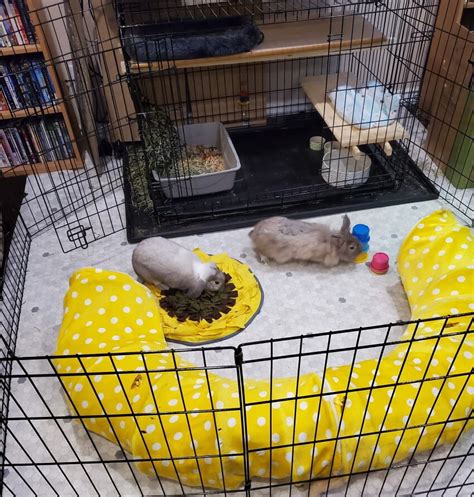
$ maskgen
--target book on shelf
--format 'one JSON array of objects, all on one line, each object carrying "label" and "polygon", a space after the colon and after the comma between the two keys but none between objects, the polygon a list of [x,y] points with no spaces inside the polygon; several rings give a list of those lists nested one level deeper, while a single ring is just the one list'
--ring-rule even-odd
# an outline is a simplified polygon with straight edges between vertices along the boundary
[{"label": "book on shelf", "polygon": [[32,69],[32,73],[34,77],[36,84],[35,89],[41,93],[41,97],[44,103],[48,104],[52,103],[55,99],[55,89],[43,59],[37,58],[31,59]]},{"label": "book on shelf", "polygon": [[3,11],[0,6],[0,47],[4,47],[9,46],[8,34],[7,29],[6,29],[4,20]]},{"label": "book on shelf", "polygon": [[21,128],[17,131],[19,131],[20,135],[22,138],[22,142],[25,148],[27,157],[28,157],[28,161],[31,163],[35,163],[38,161],[38,157],[31,141],[28,130],[24,128]]},{"label": "book on shelf", "polygon": [[20,26],[21,20],[15,12],[14,6],[12,0],[0,0],[5,6],[6,11],[13,31],[11,34],[15,37],[16,41],[15,45],[22,45],[27,43],[23,37]]},{"label": "book on shelf", "polygon": [[5,150],[2,143],[0,143],[0,168],[3,167],[10,167],[9,164],[9,160]]},{"label": "book on shelf", "polygon": [[7,63],[3,62],[0,62],[0,88],[4,95],[9,106],[10,110],[16,110],[22,108],[22,105],[18,97],[18,91],[14,77],[12,75]]},{"label": "book on shelf", "polygon": [[56,152],[59,159],[65,159],[62,147],[62,144],[57,134],[57,132],[56,128],[52,122],[48,122],[50,123],[45,123],[46,130],[48,135],[49,136],[52,143],[53,147]]},{"label": "book on shelf", "polygon": [[7,133],[4,129],[0,129],[0,141],[7,156],[8,162],[9,162],[8,166],[17,165],[19,164],[19,160],[12,148],[10,144],[10,142],[7,137]]},{"label": "book on shelf", "polygon": [[18,7],[17,2],[10,0],[5,0],[6,2],[11,4],[11,9],[13,10],[15,18],[19,31],[20,34],[23,41],[23,44],[29,44],[29,40],[20,11]]},{"label": "book on shelf", "polygon": [[35,44],[36,40],[34,28],[29,15],[28,8],[24,0],[14,0],[15,5],[18,10],[23,26],[29,44]]},{"label": "book on shelf", "polygon": [[27,146],[21,133],[21,128],[11,128],[12,135],[14,139],[21,158],[21,162],[22,164],[27,163],[31,160],[28,154],[27,147]]},{"label": "book on shelf", "polygon": [[2,148],[0,151],[5,153],[1,156],[0,167],[10,167],[19,165],[54,161],[73,158],[74,154],[71,141],[64,122],[61,117],[48,116],[48,117],[37,119],[33,118],[16,125],[17,123],[0,128],[0,144]]},{"label": "book on shelf", "polygon": [[3,92],[0,89],[0,111],[7,111],[8,109],[8,105],[5,99]]},{"label": "book on shelf", "polygon": [[65,158],[74,157],[74,152],[71,141],[69,138],[69,134],[65,124],[64,120],[58,120],[54,122],[56,126],[59,126],[59,130],[58,132],[61,138],[63,145]]},{"label": "book on shelf", "polygon": [[17,91],[16,95],[21,104],[21,108],[33,107],[38,104],[34,103],[35,95],[31,92],[32,88],[28,84],[27,73],[23,71],[20,64],[12,61],[8,65],[10,72],[11,78],[13,78],[14,86]]},{"label": "book on shelf", "polygon": [[43,120],[36,124],[36,131],[38,135],[46,161],[53,161],[55,158],[54,150],[54,146],[46,128],[45,124]]},{"label": "book on shelf", "polygon": [[18,140],[17,136],[18,131],[14,128],[7,128],[4,130],[7,143],[9,144],[11,151],[11,159],[13,165],[18,165],[22,164],[25,160],[21,155],[21,151],[18,146]]},{"label": "book on shelf", "polygon": [[4,60],[0,62],[0,89],[4,96],[9,107],[12,111],[34,107],[42,107],[51,105],[56,100],[55,90],[47,69],[43,59],[39,57],[24,56],[8,62]]},{"label": "book on shelf", "polygon": [[30,19],[26,3],[22,0],[0,0],[0,46],[5,47],[32,44],[36,43],[34,29]]},{"label": "book on shelf", "polygon": [[14,28],[9,15],[6,8],[5,2],[0,0],[0,12],[1,22],[3,29],[2,29],[5,33],[2,37],[3,46],[14,46],[20,44],[17,39]]}]

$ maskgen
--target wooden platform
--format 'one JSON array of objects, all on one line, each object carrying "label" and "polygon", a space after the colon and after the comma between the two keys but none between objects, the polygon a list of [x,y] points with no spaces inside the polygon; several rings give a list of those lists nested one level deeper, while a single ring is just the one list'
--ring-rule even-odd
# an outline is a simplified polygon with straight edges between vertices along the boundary
[{"label": "wooden platform", "polygon": [[386,41],[384,34],[378,30],[362,16],[345,16],[347,17],[317,19],[306,21],[264,25],[258,27],[264,32],[264,41],[252,51],[227,56],[182,60],[154,62],[136,62],[131,64],[130,72],[160,71],[172,68],[184,69],[277,60],[282,60],[305,57],[325,56],[330,54],[350,52],[364,48],[381,47]]},{"label": "wooden platform", "polygon": [[44,163],[29,164],[3,168],[0,168],[0,177],[2,176],[6,177],[45,173],[57,171],[78,169],[83,167],[82,161],[75,158],[68,159],[64,159],[51,161]]},{"label": "wooden platform", "polygon": [[42,50],[40,44],[26,44],[22,45],[17,45],[4,47],[0,47],[0,57],[6,56],[10,56],[21,55],[32,53],[40,53]]},{"label": "wooden platform", "polygon": [[338,86],[343,85],[349,85],[355,87],[360,87],[365,86],[365,82],[357,81],[356,77],[350,74],[344,73],[327,75],[305,78],[302,82],[302,86],[307,95],[334,135],[337,141],[344,147],[352,147],[365,144],[384,143],[394,140],[402,140],[405,136],[405,129],[397,122],[389,126],[383,126],[367,129],[360,129],[348,123],[338,115],[327,97],[327,93],[333,90]]},{"label": "wooden platform", "polygon": [[30,107],[22,109],[12,110],[8,110],[0,111],[0,119],[14,119],[28,117],[37,116],[41,116],[45,114],[49,114],[60,113],[63,111],[54,104],[50,104],[43,107]]}]

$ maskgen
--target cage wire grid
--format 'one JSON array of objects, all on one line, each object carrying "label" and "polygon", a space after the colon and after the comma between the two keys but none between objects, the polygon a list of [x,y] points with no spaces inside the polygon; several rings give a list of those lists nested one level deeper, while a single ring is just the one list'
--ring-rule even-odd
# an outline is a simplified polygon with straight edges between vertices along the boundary
[{"label": "cage wire grid", "polygon": [[[124,55],[123,32],[146,22],[177,19],[175,2],[110,2],[99,0],[86,4],[70,1],[29,10],[37,15],[35,28],[44,33],[51,59],[44,61],[61,75],[62,95],[56,102],[79,109],[81,133],[71,138],[83,152],[83,168],[57,171],[53,161],[46,174],[30,175],[25,197],[5,269],[0,312],[2,319],[2,454],[7,435],[17,449],[18,460],[7,458],[2,462],[3,490],[6,495],[38,494],[36,487],[55,495],[78,494],[85,488],[98,495],[156,492],[156,481],[136,472],[133,459],[125,450],[117,462],[117,447],[86,431],[80,417],[50,405],[51,396],[59,398],[63,378],[53,369],[50,357],[15,357],[14,351],[31,237],[53,227],[64,253],[81,247],[126,228],[125,199],[122,189],[129,181],[127,166],[131,156],[128,146],[144,140],[143,121],[154,114],[147,106],[150,100],[165,109],[179,128],[191,122],[228,121],[232,137],[246,134],[258,126],[306,125],[318,120],[313,105],[299,85],[301,77],[350,72],[363,80],[375,78],[392,91],[403,95],[399,119],[408,132],[388,158],[378,145],[364,149],[379,167],[369,183],[350,193],[355,196],[382,189],[395,190],[420,169],[446,201],[472,222],[472,188],[460,188],[459,179],[471,180],[461,156],[449,159],[441,152],[449,142],[449,133],[437,136],[440,147],[428,153],[427,128],[434,123],[446,125],[451,132],[457,132],[472,151],[472,138],[450,112],[443,114],[441,99],[425,106],[427,87],[436,95],[440,84],[451,84],[454,97],[461,103],[472,90],[472,68],[460,74],[461,67],[450,53],[452,46],[442,38],[455,24],[435,0],[416,2],[412,0],[369,2],[290,1],[182,2],[177,16],[205,19],[245,14],[251,16],[259,27],[322,20],[328,24],[326,48],[316,57],[299,57],[286,61],[266,61],[226,66],[184,69],[166,67],[165,63],[148,63],[138,67]],[[200,216],[209,219],[240,210],[255,213],[269,205],[284,210],[295,201],[298,206],[316,198],[348,196],[310,176],[303,183],[287,188],[279,184],[259,195],[249,190],[248,179],[241,180],[242,190],[231,199],[163,199],[160,181],[151,181],[150,160],[146,157],[137,180],[145,212],[159,223],[187,223]],[[349,473],[350,484],[343,484],[343,495],[371,490],[377,495],[402,493],[460,495],[472,491],[473,444],[465,438],[452,447],[441,447],[393,466],[386,472]],[[311,349],[309,336],[285,339],[293,363],[288,372],[299,376],[310,358],[322,366],[323,372],[339,354],[354,365],[355,357],[369,350],[379,355],[394,343],[388,337],[400,325],[381,325],[377,343],[331,351],[329,333],[326,351]],[[246,378],[249,365],[261,364],[264,377],[272,378],[284,358],[276,352],[280,342],[240,347],[241,365],[235,362],[236,349],[214,348],[190,352],[204,375],[218,367],[207,356],[231,353],[227,361],[229,374]],[[303,495],[309,490],[286,483],[256,481],[236,494],[278,495],[278,491]],[[357,15],[370,22],[370,39],[378,29],[385,37],[364,47],[352,28],[346,46],[342,45],[344,29],[353,26]],[[163,495],[207,495],[213,492],[202,488],[184,492],[185,481],[175,486],[158,477],[158,485]],[[245,118],[232,101],[240,96],[242,75],[251,99]],[[435,68],[428,54],[433,51],[447,61],[442,74]],[[344,330],[339,336],[366,337],[375,329]],[[453,37],[467,49],[473,44],[460,29]],[[244,421],[249,404],[239,396],[239,416]],[[318,130],[328,139],[333,138],[328,126],[318,123]],[[225,75],[214,87],[208,83],[223,69]],[[118,489],[116,472],[127,475]],[[201,93],[200,88],[213,88],[217,95]],[[83,445],[74,447],[69,440],[78,437]],[[252,449],[242,452],[245,467]],[[264,355],[249,360],[254,349]],[[293,437],[291,452],[301,443]],[[457,422],[467,423],[471,412]],[[30,117],[47,115],[42,109]],[[19,166],[12,174],[22,174]],[[473,333],[470,326],[463,336]]]},{"label": "cage wire grid", "polygon": [[[200,68],[181,71],[167,71],[167,61],[139,64],[128,62],[128,71],[137,104],[143,111],[143,122],[147,121],[157,111],[143,104],[143,99],[161,102],[170,109],[174,121],[184,123],[205,121],[216,117],[223,121],[236,119],[229,114],[229,94],[237,94],[242,87],[254,86],[248,114],[267,115],[277,120],[290,115],[314,119],[313,106],[300,87],[301,78],[333,72],[353,71],[356,78],[374,76],[376,72],[383,74],[393,69],[383,63],[383,59],[376,62],[368,56],[363,60],[362,39],[358,40],[356,35],[349,39],[348,46],[335,51],[339,54],[331,57],[331,43],[338,44],[344,33],[346,24],[354,23],[358,12],[369,17],[375,13],[373,5],[367,5],[354,12],[343,6],[339,10],[342,15],[340,25],[332,27],[333,17],[329,17],[328,48],[327,57],[301,59],[285,62],[254,63],[250,67],[239,65],[224,69],[231,73],[219,90],[219,78],[216,78],[218,95],[224,93],[222,97],[201,94],[199,88],[207,88],[213,73],[214,68]],[[334,190],[322,183],[315,184],[313,178],[298,187],[265,192],[261,195],[251,192],[248,184],[253,178],[245,178],[241,193],[236,193],[236,199],[221,198],[217,201],[193,199],[178,203],[174,199],[167,201],[155,193],[160,190],[159,180],[153,186],[156,208],[164,217],[189,216],[202,212],[212,216],[218,215],[219,210],[229,213],[238,209],[250,209],[254,200],[259,207],[263,203],[276,205],[282,207],[299,197],[314,198],[321,192],[321,197],[335,195]],[[263,14],[257,18],[264,25],[294,21],[305,22],[313,18],[322,18],[324,8],[304,9],[287,6],[283,13],[267,16]],[[125,31],[139,26],[143,18],[164,13],[148,8],[128,7],[127,2],[122,2],[121,29]],[[382,168],[372,179],[371,188],[397,187],[399,177],[404,175],[404,170],[399,168],[401,161],[394,160],[388,169]],[[404,43],[388,41],[388,46],[399,52],[404,50]],[[391,10],[383,8],[377,13],[385,23]],[[211,15],[218,16],[219,7],[211,6]],[[175,165],[172,176],[180,178],[180,172]],[[154,80],[159,72],[164,73],[157,85]],[[186,192],[191,187],[183,180],[181,185]],[[371,48],[380,48],[380,42],[373,42]],[[377,149],[365,151],[375,157]],[[227,201],[233,204],[226,210],[223,206]],[[412,84],[413,81],[401,82],[398,86]],[[173,53],[165,55],[167,59],[173,59]],[[181,163],[186,162],[186,158],[179,157]],[[205,14],[200,9],[196,16]],[[188,174],[184,164],[184,177]],[[271,3],[264,6],[272,9]],[[145,151],[145,160],[150,161]],[[370,28],[375,33],[375,25]],[[242,83],[242,78],[249,80]],[[257,16],[258,8],[253,14]],[[220,66],[215,72],[221,71]]]},{"label": "cage wire grid", "polygon": [[[70,381],[85,381],[91,385],[100,403],[100,393],[94,379],[98,375],[113,375],[121,385],[129,373],[136,376],[136,371],[119,371],[120,359],[116,354],[94,354],[94,358],[110,361],[114,368],[88,372],[84,365],[89,356],[77,356],[77,371],[61,372],[53,364],[54,357],[11,357],[1,360],[10,364],[13,383],[7,427],[11,447],[6,456],[4,468],[8,469],[5,484],[6,495],[153,495],[239,495],[308,495],[308,488],[300,485],[308,482],[293,480],[283,481],[249,477],[249,464],[262,456],[268,473],[272,475],[272,451],[287,450],[292,467],[299,462],[293,455],[304,446],[317,452],[318,442],[327,442],[326,436],[316,432],[304,440],[296,429],[300,402],[331,401],[338,395],[350,399],[353,394],[364,393],[367,412],[372,394],[386,387],[401,388],[408,384],[400,380],[403,369],[390,382],[374,382],[383,356],[400,343],[408,344],[407,357],[416,340],[400,338],[406,323],[395,324],[246,343],[236,347],[212,347],[154,352],[126,353],[141,356],[144,365],[143,374],[152,393],[152,375],[169,373],[175,377],[179,396],[184,399],[181,376],[191,369],[203,378],[203,391],[209,395],[210,407],[201,412],[185,408],[159,408],[156,399],[154,411],[161,425],[177,414],[186,416],[189,435],[194,439],[192,419],[200,414],[212,413],[215,431],[208,434],[219,440],[219,413],[230,411],[242,422],[242,451],[237,453],[217,444],[217,453],[206,454],[194,449],[193,455],[174,454],[171,449],[168,458],[156,458],[150,453],[144,457],[133,457],[119,441],[115,419],[103,411],[86,416],[75,415],[74,400],[68,395],[72,410],[54,400]],[[439,492],[449,495],[468,495],[472,490],[472,439],[460,437],[473,412],[441,422],[429,421],[443,386],[460,375],[450,369],[445,377],[432,376],[426,367],[420,383],[414,390],[415,402],[422,389],[441,384],[434,403],[427,407],[427,420],[424,425],[364,431],[368,416],[363,419],[352,468],[347,474],[337,474],[321,482],[324,490],[343,495],[435,495]],[[401,432],[417,431],[415,447],[408,458],[395,461],[399,445],[387,470],[363,471],[354,466],[358,449],[364,438],[375,437],[371,460],[375,457],[379,441],[387,434]],[[292,442],[279,444],[274,436],[269,446],[261,447],[253,445],[246,429],[247,417],[254,406],[268,406],[270,429],[278,433],[272,414],[284,402],[295,404]],[[373,381],[362,389],[348,384],[337,390],[329,388],[324,381],[326,373],[343,364],[351,364],[351,376],[357,371],[357,361],[377,358]],[[179,466],[195,461],[196,472],[216,457],[221,463],[223,491],[186,487],[186,474]],[[245,399],[243,384],[257,374],[260,379],[273,379],[293,374],[296,389],[286,395],[270,391],[265,399],[251,402]],[[214,372],[237,384],[235,404],[223,410],[213,402],[210,377]],[[84,421],[92,416],[97,420],[106,419],[117,445],[108,442],[85,429]],[[323,389],[308,396],[298,392],[304,373],[322,370]],[[148,369],[152,356],[170,353],[178,365],[177,353],[193,363],[169,369]],[[239,458],[236,467],[245,485],[237,489],[227,488],[222,462],[229,458]],[[176,469],[176,483],[164,478],[153,468],[148,476],[137,470],[134,465],[149,460]],[[431,450],[414,454],[428,429],[438,426],[439,430]],[[463,427],[455,444],[443,446],[440,442],[445,429],[454,423]],[[348,400],[346,408],[344,403],[336,432],[328,440],[334,440],[333,459],[339,444],[346,441],[342,435],[344,410],[351,407]],[[472,318],[465,329],[451,337],[459,339],[459,345],[472,338]],[[138,426],[140,418],[151,413],[140,412],[121,416]],[[452,324],[453,318],[435,318],[443,331]],[[437,345],[447,338],[435,334],[422,339]],[[390,397],[381,426],[396,408]],[[473,372],[461,376],[465,385]],[[428,320],[415,325],[426,326],[435,320]],[[316,411],[316,429],[321,414]],[[407,409],[409,420],[414,408]],[[454,398],[451,413],[457,403]],[[127,399],[130,408],[133,399]]]},{"label": "cage wire grid", "polygon": [[0,315],[1,349],[2,362],[1,373],[1,413],[2,421],[0,427],[0,443],[2,458],[2,481],[3,479],[3,460],[6,450],[6,426],[8,415],[11,378],[11,364],[6,359],[14,356],[17,335],[21,312],[22,298],[25,282],[29,251],[31,238],[23,220],[19,217],[9,242],[8,251],[3,254],[4,258],[0,283]]},{"label": "cage wire grid", "polygon": [[[142,25],[145,20],[176,17],[173,5],[99,2],[81,6],[71,2],[38,9],[39,29],[48,34],[46,40],[53,57],[47,64],[55,65],[64,74],[63,103],[81,109],[82,129],[76,140],[85,152],[84,168],[71,171],[62,170],[31,177],[24,206],[24,218],[33,233],[51,225],[57,230],[59,242],[65,251],[73,250],[122,229],[127,223],[123,210],[124,198],[119,189],[124,186],[128,191],[131,175],[136,188],[129,194],[157,224],[196,222],[197,218],[210,219],[245,211],[256,213],[268,206],[281,210],[293,205],[302,206],[309,202],[317,203],[330,197],[339,206],[344,196],[373,195],[384,189],[397,190],[406,178],[412,178],[420,168],[441,195],[465,216],[472,219],[472,189],[453,185],[442,171],[454,169],[443,157],[427,153],[423,146],[428,120],[441,121],[435,107],[431,114],[420,102],[424,87],[442,76],[427,66],[428,52],[444,29],[436,28],[438,2],[341,2],[332,6],[327,2],[237,2],[184,5],[186,17],[206,18],[243,12],[254,17],[259,27],[319,21],[329,22],[328,38],[334,44],[315,57],[201,68],[163,70],[159,62],[135,68],[125,55],[122,42],[124,29]],[[143,99],[152,100],[169,112],[179,129],[187,122],[229,121],[231,134],[249,136],[262,116],[266,116],[266,127],[293,119],[305,123],[318,121],[313,106],[299,84],[301,77],[350,72],[363,80],[376,78],[392,91],[403,94],[400,119],[408,134],[388,158],[378,146],[364,150],[374,161],[373,173],[366,184],[352,190],[339,189],[322,182],[317,169],[293,181],[289,174],[259,193],[253,186],[263,179],[254,172],[237,178],[234,194],[211,197],[163,198],[160,180],[152,179],[148,157],[138,165],[137,173],[130,171],[129,162],[137,157],[134,152],[125,153],[125,176],[122,169],[123,145],[144,137],[138,124],[153,113],[143,107]],[[370,37],[379,29],[385,39],[361,48],[361,35],[350,37],[342,48],[341,34],[350,28],[358,16],[370,22]],[[241,110],[235,102],[242,88],[240,78],[244,78],[250,95],[249,114],[256,117],[245,123],[241,119]],[[115,146],[113,155],[99,157],[96,144],[98,135]],[[85,45],[59,43],[59,33],[66,30],[71,40],[86,39]],[[102,96],[107,103],[106,110],[97,122],[96,110]],[[188,175],[178,176],[182,189],[189,193]],[[459,84],[445,78],[461,92],[470,89],[470,83]],[[327,139],[331,139],[330,129],[323,123],[318,129]],[[104,27],[99,24],[101,11],[112,17]],[[465,165],[454,166],[459,176],[467,180]],[[440,45],[439,50],[443,57],[448,47]],[[216,94],[202,93],[210,86]],[[104,69],[97,77],[97,64]],[[258,139],[250,144],[258,150]],[[439,142],[447,141],[447,136],[440,136]],[[217,77],[214,87],[208,83]]]}]

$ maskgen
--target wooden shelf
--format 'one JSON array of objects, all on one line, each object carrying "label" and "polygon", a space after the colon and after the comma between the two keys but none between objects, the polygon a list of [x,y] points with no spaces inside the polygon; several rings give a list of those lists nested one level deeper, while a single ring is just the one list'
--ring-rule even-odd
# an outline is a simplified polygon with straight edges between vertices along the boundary
[{"label": "wooden shelf", "polygon": [[[56,97],[59,103],[55,102],[43,107],[37,107],[15,110],[0,111],[0,120],[17,119],[33,116],[40,116],[48,114],[61,114],[71,142],[74,158],[8,167],[0,169],[0,176],[16,176],[45,173],[54,171],[75,169],[84,167],[81,158],[68,110],[62,94],[62,89],[54,65],[47,65],[46,68],[56,93]],[[37,42],[33,44],[20,45],[8,47],[0,47],[0,57],[38,53],[43,55],[46,61],[54,59],[49,51],[49,45],[46,41],[45,34],[43,30],[44,26],[39,17],[38,13],[40,5],[38,0],[26,0],[30,18],[35,30],[35,38]]]},{"label": "wooden shelf", "polygon": [[356,77],[350,74],[342,73],[336,74],[305,78],[302,82],[302,86],[307,95],[334,135],[336,139],[342,147],[352,147],[365,144],[384,143],[394,140],[402,140],[405,136],[405,129],[397,122],[389,126],[382,126],[366,129],[360,129],[348,123],[339,116],[330,102],[327,97],[327,93],[333,90],[338,86],[343,85],[349,85],[355,87],[365,86],[365,82],[359,82]]},{"label": "wooden shelf", "polygon": [[378,30],[362,16],[349,16],[329,19],[328,18],[297,22],[282,23],[259,26],[264,34],[264,40],[258,47],[251,51],[235,55],[195,59],[143,63],[139,62],[132,63],[130,68],[131,72],[160,71],[172,68],[184,69],[277,60],[282,60],[305,57],[325,56],[331,53],[344,53],[366,48],[381,47],[386,41],[384,34]]},{"label": "wooden shelf", "polygon": [[43,52],[39,44],[29,44],[27,45],[19,45],[7,47],[0,47],[0,56],[7,56],[20,55],[28,53],[38,53]]},{"label": "wooden shelf", "polygon": [[0,119],[16,119],[20,118],[36,116],[40,116],[44,114],[62,113],[62,110],[60,106],[53,104],[46,107],[36,107],[14,110],[10,110],[0,111]]},{"label": "wooden shelf", "polygon": [[65,159],[43,163],[22,165],[6,168],[0,168],[0,178],[2,174],[4,177],[16,176],[20,176],[34,174],[38,174],[63,170],[71,170],[83,167],[82,163],[75,158],[68,159]]}]

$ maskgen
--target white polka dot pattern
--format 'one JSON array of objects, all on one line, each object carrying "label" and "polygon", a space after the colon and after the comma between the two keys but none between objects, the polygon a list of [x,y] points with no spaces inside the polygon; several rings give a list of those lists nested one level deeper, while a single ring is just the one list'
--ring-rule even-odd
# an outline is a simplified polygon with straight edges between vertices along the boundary
[{"label": "white polka dot pattern", "polygon": [[[474,404],[474,387],[472,376],[465,376],[472,366],[474,341],[459,333],[467,321],[456,317],[446,329],[441,319],[406,328],[404,342],[383,357],[383,361],[368,360],[355,364],[326,369],[324,385],[319,374],[313,373],[296,378],[275,379],[272,385],[263,380],[246,380],[244,420],[239,409],[239,387],[235,379],[222,378],[210,372],[206,375],[190,369],[179,371],[179,383],[174,367],[192,366],[177,354],[153,353],[167,348],[154,301],[147,290],[124,274],[82,269],[71,278],[71,287],[65,299],[65,312],[57,349],[58,354],[80,354],[84,369],[76,371],[79,365],[76,357],[54,360],[59,373],[74,371],[78,374],[63,378],[76,410],[83,414],[87,428],[113,441],[119,436],[122,445],[140,459],[158,458],[154,463],[144,462],[137,465],[146,473],[176,479],[176,471],[187,485],[200,486],[201,477],[208,488],[239,488],[242,483],[243,466],[242,421],[247,426],[250,470],[253,476],[268,477],[271,466],[273,478],[307,480],[312,466],[313,476],[324,477],[332,472],[366,471],[368,467],[383,468],[401,461],[415,450],[429,450],[437,443],[454,441],[465,423],[443,423],[449,418],[464,418]],[[416,319],[470,312],[474,307],[471,294],[473,266],[468,267],[468,254],[473,252],[468,228],[459,229],[452,215],[441,210],[422,220],[406,238],[398,259],[398,268]],[[112,415],[112,428],[103,416],[103,410]],[[114,350],[116,355],[98,357],[93,355]],[[378,438],[359,434],[382,432]],[[335,445],[335,437],[343,437],[344,443]],[[325,394],[347,390],[346,394]],[[198,467],[194,458],[202,456]],[[171,462],[170,448],[175,460]]]}]

